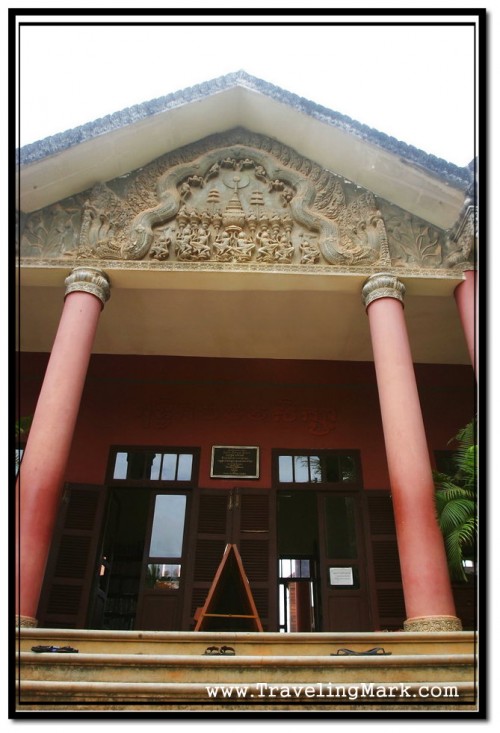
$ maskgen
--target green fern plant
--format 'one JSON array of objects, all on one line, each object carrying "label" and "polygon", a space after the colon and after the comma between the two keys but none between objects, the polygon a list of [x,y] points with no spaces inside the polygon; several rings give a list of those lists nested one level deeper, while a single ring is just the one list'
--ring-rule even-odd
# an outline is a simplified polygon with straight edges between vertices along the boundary
[{"label": "green fern plant", "polygon": [[15,424],[16,438],[20,437],[28,432],[30,428],[32,420],[31,415],[26,417],[22,417],[17,420]]},{"label": "green fern plant", "polygon": [[450,574],[453,580],[467,581],[468,578],[464,570],[464,560],[474,558],[478,531],[477,498],[477,466],[478,450],[476,434],[476,423],[474,419],[451,440],[457,444],[454,457],[455,472],[450,475],[434,471],[434,480],[436,488],[436,505],[439,524],[444,538]]}]

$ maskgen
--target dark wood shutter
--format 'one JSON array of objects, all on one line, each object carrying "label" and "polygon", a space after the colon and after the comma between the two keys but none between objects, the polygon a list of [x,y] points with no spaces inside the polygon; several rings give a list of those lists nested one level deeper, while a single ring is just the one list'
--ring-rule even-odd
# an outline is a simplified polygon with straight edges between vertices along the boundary
[{"label": "dark wood shutter", "polygon": [[194,615],[204,604],[227,544],[236,544],[238,548],[264,630],[274,630],[276,626],[277,571],[274,492],[266,490],[248,489],[221,490],[200,490],[193,515],[186,582],[186,600],[183,624],[184,629],[194,628]]},{"label": "dark wood shutter", "polygon": [[67,484],[64,490],[45,575],[38,611],[39,626],[57,628],[86,628],[91,591],[96,573],[96,560],[106,493],[105,487],[90,485]]},{"label": "dark wood shutter", "polygon": [[207,595],[222,558],[228,540],[229,530],[229,514],[232,495],[230,491],[220,490],[202,490],[198,494],[189,542],[187,575],[186,582],[186,608],[184,615],[183,628],[188,629],[194,628],[194,617],[197,609],[203,607]]},{"label": "dark wood shutter", "polygon": [[370,528],[371,551],[373,560],[373,566],[376,606],[374,617],[376,626],[382,630],[395,630],[402,629],[406,617],[396,534],[391,496],[389,491],[366,491],[366,497]]},{"label": "dark wood shutter", "polygon": [[455,604],[457,617],[461,619],[463,630],[477,630],[477,581],[476,576],[471,576],[467,582],[461,583],[457,582],[452,584],[452,588]]},{"label": "dark wood shutter", "polygon": [[233,500],[235,505],[232,542],[238,546],[243,564],[264,631],[276,630],[277,624],[277,572],[275,498],[274,492],[260,489],[237,489]]}]

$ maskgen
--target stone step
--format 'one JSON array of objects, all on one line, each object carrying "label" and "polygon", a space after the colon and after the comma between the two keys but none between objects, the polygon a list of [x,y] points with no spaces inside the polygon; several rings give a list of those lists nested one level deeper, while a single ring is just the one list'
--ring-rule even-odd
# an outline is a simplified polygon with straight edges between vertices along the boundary
[{"label": "stone step", "polygon": [[[18,638],[17,674],[19,687],[17,710],[131,710],[288,710],[299,704],[313,710],[372,709],[390,706],[430,710],[436,703],[435,695],[431,702],[420,694],[421,689],[438,691],[440,709],[475,709],[476,635],[470,632],[430,633],[277,634],[273,633],[140,632],[45,629],[21,629]],[[365,650],[381,647],[391,654],[380,656],[336,655],[338,649]],[[39,646],[68,646],[78,649],[78,653],[34,653],[30,647]],[[232,646],[236,653],[232,656],[204,654],[208,646]],[[216,690],[210,696],[207,687]]]},{"label": "stone step", "polygon": [[39,654],[31,652],[21,652],[19,658],[22,680],[109,682],[185,682],[256,683],[264,681],[271,683],[290,683],[298,679],[308,682],[333,682],[345,684],[375,679],[380,682],[409,682],[419,679],[435,682],[450,679],[457,681],[474,681],[474,656],[469,654],[443,655],[340,656],[297,656],[291,655],[241,656],[114,654]]},{"label": "stone step", "polygon": [[24,628],[19,635],[18,648],[22,651],[30,651],[32,646],[71,646],[81,653],[142,654],[188,654],[201,655],[208,646],[232,646],[238,655],[297,655],[308,656],[329,655],[343,648],[359,651],[380,647],[393,654],[436,654],[475,653],[478,636],[473,632],[374,632],[340,633],[296,633],[282,634],[270,632],[165,632],[143,631],[107,631]]},{"label": "stone step", "polygon": [[89,712],[103,710],[109,712],[122,710],[155,711],[163,710],[212,712],[218,710],[243,712],[250,710],[292,710],[299,702],[302,710],[401,710],[436,709],[435,705],[439,702],[439,710],[475,710],[476,689],[473,682],[442,681],[439,685],[430,685],[428,681],[417,680],[410,684],[387,686],[374,681],[354,683],[346,687],[297,680],[291,685],[272,686],[261,683],[228,687],[211,686],[204,683],[154,682],[111,682],[26,680],[20,684],[18,707],[20,711],[40,710],[49,711],[81,710]]},{"label": "stone step", "polygon": [[[420,695],[421,688],[438,690],[440,709],[475,710],[476,635],[471,632],[309,634],[177,632],[134,632],[48,629],[21,629],[18,638],[18,710],[183,710],[291,710],[294,704],[312,710],[369,709],[406,709],[431,709],[437,703]],[[340,649],[364,651],[378,646],[392,653],[382,656],[352,656],[335,654]],[[34,653],[30,647],[39,646],[70,646],[79,653]],[[208,646],[233,646],[235,656],[204,654]],[[207,687],[216,689],[210,697]],[[222,685],[231,692],[224,695]]]}]

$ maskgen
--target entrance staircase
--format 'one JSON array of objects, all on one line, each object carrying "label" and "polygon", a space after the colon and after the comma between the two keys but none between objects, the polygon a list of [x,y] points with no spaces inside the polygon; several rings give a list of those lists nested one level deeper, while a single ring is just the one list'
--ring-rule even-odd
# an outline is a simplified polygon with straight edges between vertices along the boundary
[{"label": "entrance staircase", "polygon": [[[16,711],[47,713],[70,711],[143,712],[179,711],[190,712],[288,710],[326,711],[441,710],[477,711],[477,636],[472,632],[444,632],[305,633],[100,631],[22,628],[16,642]],[[33,652],[32,647],[71,647],[72,652]]]}]

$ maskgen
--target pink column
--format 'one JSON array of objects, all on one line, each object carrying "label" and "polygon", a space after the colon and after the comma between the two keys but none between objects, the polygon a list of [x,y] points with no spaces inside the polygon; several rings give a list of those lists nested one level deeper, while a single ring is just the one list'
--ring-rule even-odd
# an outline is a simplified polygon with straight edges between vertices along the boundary
[{"label": "pink column", "polygon": [[456,615],[443,539],[436,518],[432,472],[403,309],[404,286],[394,275],[378,274],[369,278],[363,288],[363,299],[368,313],[392,495],[406,612],[405,630],[454,630],[462,628]]},{"label": "pink column", "polygon": [[455,288],[454,295],[463,329],[469,353],[470,359],[477,377],[477,368],[476,329],[476,300],[477,296],[476,285],[476,271],[471,269],[464,272],[464,281]]},{"label": "pink column", "polygon": [[95,268],[78,267],[66,279],[65,303],[31,426],[19,473],[17,485],[16,597],[19,625],[36,625],[36,614],[48,556],[57,515],[65,472],[98,320],[104,304],[109,297],[109,281],[106,275]]}]

